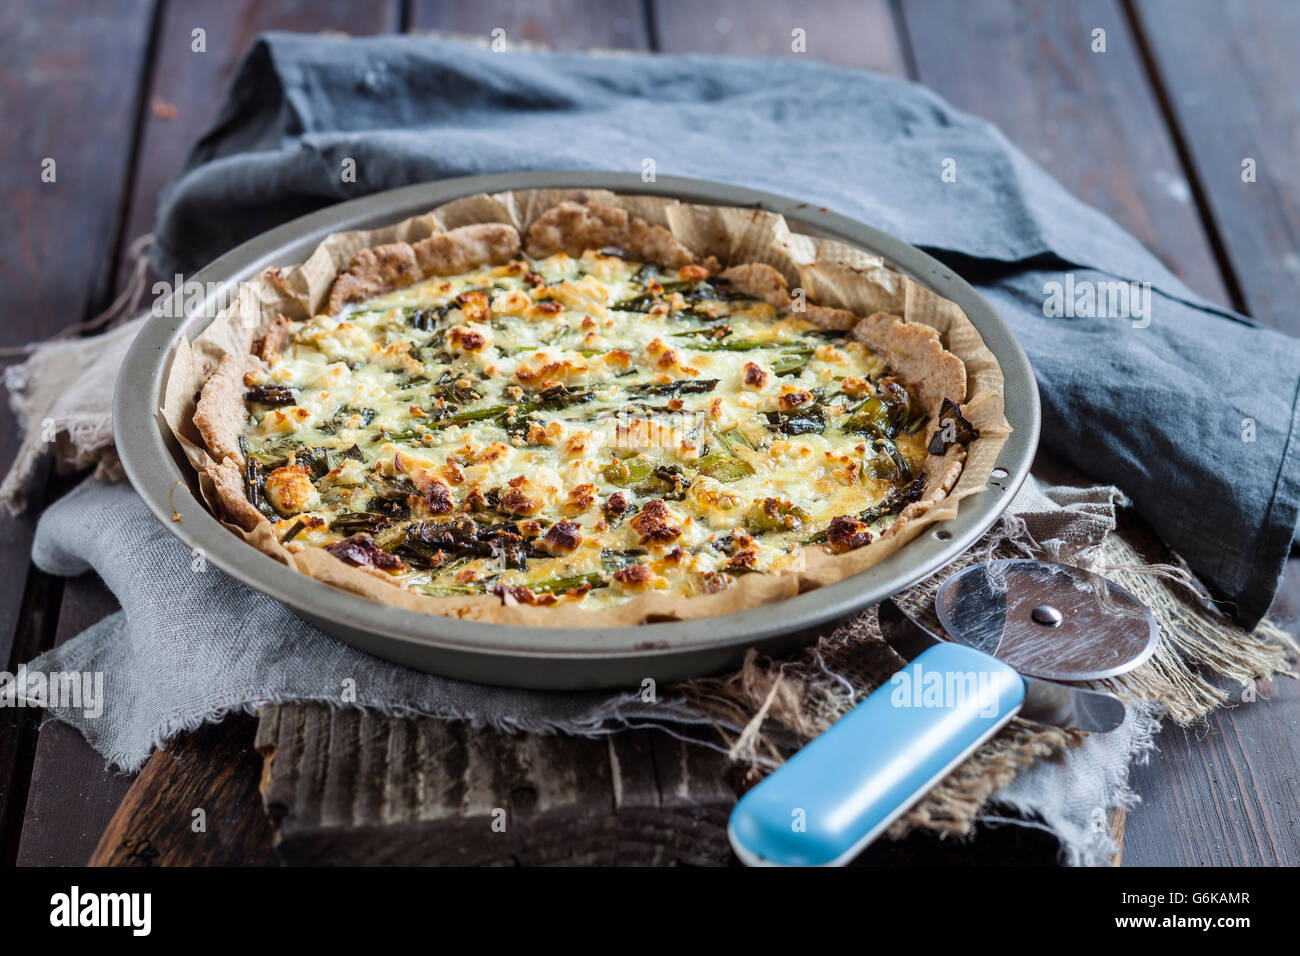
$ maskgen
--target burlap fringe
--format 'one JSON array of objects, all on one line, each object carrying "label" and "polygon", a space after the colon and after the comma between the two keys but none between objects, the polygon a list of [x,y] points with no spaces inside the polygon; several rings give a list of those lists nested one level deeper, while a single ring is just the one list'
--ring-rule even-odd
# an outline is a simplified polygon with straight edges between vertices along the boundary
[{"label": "burlap fringe", "polygon": [[[1070,555],[1036,544],[1016,517],[1007,515],[975,548],[938,574],[895,598],[931,627],[938,627],[933,610],[935,592],[952,572],[981,560],[1033,556],[1065,561],[1105,575],[1133,592],[1150,608],[1160,627],[1159,649],[1147,663],[1125,676],[1094,683],[1125,698],[1157,702],[1179,726],[1195,723],[1232,698],[1214,682],[1216,678],[1248,687],[1276,675],[1298,676],[1290,662],[1300,651],[1293,639],[1267,620],[1249,634],[1234,625],[1212,605],[1187,568],[1176,561],[1148,564],[1120,534],[1110,534],[1098,545]],[[770,659],[751,651],[740,670],[724,678],[699,678],[678,686],[685,698],[714,720],[733,760],[747,766],[750,783],[779,766],[790,753],[828,728],[899,668],[903,662],[883,640],[872,608],[787,659]],[[1016,719],[937,786],[892,826],[888,836],[897,840],[916,827],[946,836],[970,836],[991,798],[1025,768],[1083,740],[1085,735]],[[728,733],[727,727],[743,728],[738,734]]]},{"label": "burlap fringe", "polygon": [[1161,637],[1156,653],[1146,665],[1125,676],[1097,684],[1124,696],[1160,702],[1177,725],[1186,726],[1202,720],[1215,708],[1232,703],[1232,694],[1211,679],[1211,675],[1238,686],[1246,699],[1257,682],[1278,675],[1299,677],[1291,663],[1300,653],[1297,643],[1271,620],[1264,619],[1251,634],[1235,626],[1215,608],[1189,570],[1181,563],[1143,564],[1136,550],[1116,535],[1113,545],[1108,541],[1104,560],[1092,568],[1134,592],[1152,611],[1160,625]]}]

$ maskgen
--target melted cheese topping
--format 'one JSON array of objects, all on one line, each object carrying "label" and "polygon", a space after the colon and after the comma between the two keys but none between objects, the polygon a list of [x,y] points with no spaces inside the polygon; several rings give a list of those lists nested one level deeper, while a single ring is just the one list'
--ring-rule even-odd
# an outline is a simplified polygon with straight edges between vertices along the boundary
[{"label": "melted cheese topping", "polygon": [[796,569],[804,547],[859,548],[891,522],[923,484],[925,418],[914,410],[911,394],[867,347],[745,296],[693,265],[674,275],[616,256],[590,252],[577,259],[562,254],[423,282],[343,311],[294,324],[288,344],[263,367],[248,374],[247,493],[289,548],[326,547],[342,560],[386,570],[405,586],[433,596],[492,592],[509,601],[610,606],[652,589],[688,595],[723,590],[739,575]]}]

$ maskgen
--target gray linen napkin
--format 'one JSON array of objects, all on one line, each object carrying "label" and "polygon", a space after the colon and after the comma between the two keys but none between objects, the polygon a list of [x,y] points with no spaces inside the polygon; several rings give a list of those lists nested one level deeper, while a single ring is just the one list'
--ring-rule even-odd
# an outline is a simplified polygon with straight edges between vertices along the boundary
[{"label": "gray linen napkin", "polygon": [[[639,691],[563,693],[489,687],[431,675],[379,660],[328,637],[275,601],[209,567],[198,570],[191,553],[158,522],[128,485],[90,478],[46,510],[38,527],[32,556],[43,571],[68,576],[97,571],[124,609],[26,665],[31,673],[103,675],[103,695],[87,707],[49,706],[50,715],[77,728],[111,764],[134,771],[168,738],[234,711],[252,711],[269,702],[305,701],[365,708],[393,715],[457,718],[506,731],[560,732],[591,736],[631,726],[655,725],[680,734],[709,721],[666,688],[656,703],[642,701]],[[1106,836],[1091,827],[1094,811],[1128,803],[1123,774],[1095,775],[1097,761],[1123,770],[1131,756],[1148,748],[1153,727],[1139,723],[1091,740],[1074,754],[1045,765],[1028,790],[1016,780],[1006,792],[1006,802],[1053,825],[1071,862],[1093,863],[1110,851]],[[1063,557],[1083,555],[1115,527],[1115,504],[1123,497],[1113,488],[1045,488],[1031,479],[1011,505],[1047,552]]]}]

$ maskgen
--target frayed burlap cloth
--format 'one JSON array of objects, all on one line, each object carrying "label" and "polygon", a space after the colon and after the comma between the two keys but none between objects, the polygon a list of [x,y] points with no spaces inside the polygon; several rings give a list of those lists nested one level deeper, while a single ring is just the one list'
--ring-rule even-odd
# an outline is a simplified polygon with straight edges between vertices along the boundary
[{"label": "frayed burlap cloth", "polygon": [[[1104,811],[1137,802],[1124,783],[1129,762],[1146,759],[1163,715],[1185,727],[1232,699],[1225,686],[1246,688],[1277,673],[1297,677],[1290,663],[1300,649],[1292,638],[1267,619],[1250,634],[1233,625],[1207,598],[1197,580],[1135,520],[1123,533],[1117,529],[1117,507],[1127,503],[1115,487],[1046,486],[1031,478],[1001,521],[977,545],[938,574],[894,598],[927,625],[941,633],[934,611],[934,594],[950,575],[972,563],[1000,558],[1043,558],[1095,571],[1131,590],[1153,612],[1161,632],[1153,658],[1128,674],[1087,685],[1117,693],[1129,706],[1129,719],[1108,746],[1090,747],[1089,735],[1015,719],[895,823],[888,835],[898,839],[916,827],[944,835],[969,836],[978,821],[997,820],[998,804],[1037,816],[1060,838],[1069,863],[1096,863],[1113,851]],[[790,658],[774,660],[750,652],[741,671],[722,678],[698,679],[682,686],[687,698],[721,725],[743,727],[739,734],[725,734],[733,758],[750,763],[755,777],[779,765],[791,751],[827,729],[900,667],[903,662],[882,639],[873,608]]]}]

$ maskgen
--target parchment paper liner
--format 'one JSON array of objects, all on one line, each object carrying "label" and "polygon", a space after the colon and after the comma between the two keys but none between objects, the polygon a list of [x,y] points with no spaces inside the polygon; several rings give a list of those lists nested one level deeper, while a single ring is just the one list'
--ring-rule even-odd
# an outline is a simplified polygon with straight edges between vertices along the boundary
[{"label": "parchment paper liner", "polygon": [[[303,264],[272,271],[240,285],[236,297],[192,343],[182,338],[167,378],[162,414],[199,475],[200,489],[208,505],[227,527],[259,550],[309,576],[373,600],[418,611],[496,623],[548,627],[616,626],[714,616],[773,602],[849,577],[883,560],[934,523],[956,517],[961,499],[982,490],[1011,429],[1003,413],[1004,379],[995,358],[961,308],[886,266],[882,259],[851,246],[792,232],[782,216],[755,209],[687,204],[666,198],[571,189],[517,191],[461,198],[387,228],[330,234]],[[197,395],[226,353],[245,354],[278,313],[302,320],[321,310],[333,280],[360,249],[396,241],[414,242],[438,231],[479,222],[503,222],[524,234],[534,218],[559,202],[583,197],[616,205],[670,231],[701,258],[715,256],[724,266],[752,262],[768,263],[784,274],[791,288],[803,288],[810,302],[847,309],[864,317],[881,310],[937,329],[946,348],[966,363],[965,415],[981,432],[966,450],[964,468],[959,445],[942,457],[928,456],[926,491],[887,532],[866,547],[837,556],[820,547],[805,548],[803,570],[743,576],[721,594],[691,597],[650,592],[608,609],[588,610],[564,602],[552,607],[504,605],[495,596],[431,597],[400,587],[384,572],[351,566],[312,546],[293,553],[279,543],[267,519],[248,532],[226,519],[208,471],[215,464],[193,424]],[[876,347],[907,383],[917,385],[934,424],[943,395],[930,388],[915,355]]]}]

